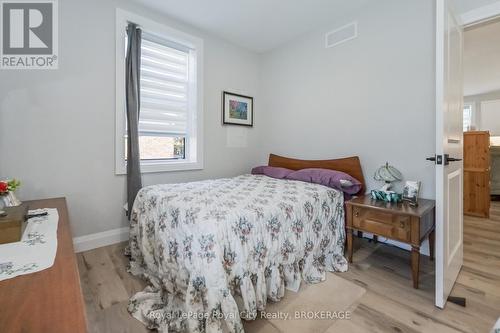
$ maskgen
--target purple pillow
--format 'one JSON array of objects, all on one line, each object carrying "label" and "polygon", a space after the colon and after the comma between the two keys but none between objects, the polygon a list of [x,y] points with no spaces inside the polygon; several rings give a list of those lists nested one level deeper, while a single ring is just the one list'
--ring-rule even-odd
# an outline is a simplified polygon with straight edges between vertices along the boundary
[{"label": "purple pillow", "polygon": [[296,180],[324,185],[344,192],[348,194],[356,194],[361,190],[362,184],[355,178],[343,172],[334,170],[315,168],[311,168],[307,169],[304,169],[292,172],[286,176],[286,179]]},{"label": "purple pillow", "polygon": [[251,170],[251,174],[256,175],[260,175],[264,174],[264,168],[267,166],[257,166],[259,167],[255,167]]},{"label": "purple pillow", "polygon": [[264,166],[260,166],[252,169],[252,174],[263,174],[269,177],[280,179],[285,179],[287,175],[288,175],[294,171],[289,169],[278,167]]}]

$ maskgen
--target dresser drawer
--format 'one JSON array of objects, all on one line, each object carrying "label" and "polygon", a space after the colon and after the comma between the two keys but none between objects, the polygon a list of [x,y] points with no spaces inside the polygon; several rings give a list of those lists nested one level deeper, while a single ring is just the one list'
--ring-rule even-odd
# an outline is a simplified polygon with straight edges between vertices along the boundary
[{"label": "dresser drawer", "polygon": [[410,232],[411,221],[409,216],[405,216],[397,215],[374,209],[370,209],[358,207],[353,207],[352,215],[353,227],[360,230],[389,238],[407,242],[411,241]]}]

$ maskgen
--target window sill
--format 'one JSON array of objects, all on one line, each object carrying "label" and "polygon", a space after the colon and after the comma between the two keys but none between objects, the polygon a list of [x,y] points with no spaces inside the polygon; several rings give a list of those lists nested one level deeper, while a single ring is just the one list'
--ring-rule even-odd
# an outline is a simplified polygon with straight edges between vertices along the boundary
[{"label": "window sill", "polygon": [[[157,162],[141,162],[141,174],[151,173],[172,172],[179,171],[202,170],[204,165],[200,162],[191,162],[183,160],[181,161]],[[127,174],[126,163],[116,167],[116,175],[123,175]]]}]

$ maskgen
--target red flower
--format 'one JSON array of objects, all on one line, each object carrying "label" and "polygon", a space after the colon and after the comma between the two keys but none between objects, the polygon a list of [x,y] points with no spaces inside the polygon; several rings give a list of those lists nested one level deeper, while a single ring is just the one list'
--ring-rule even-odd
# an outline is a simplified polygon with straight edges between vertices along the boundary
[{"label": "red flower", "polygon": [[0,193],[4,193],[8,192],[8,183],[6,182],[0,181]]}]

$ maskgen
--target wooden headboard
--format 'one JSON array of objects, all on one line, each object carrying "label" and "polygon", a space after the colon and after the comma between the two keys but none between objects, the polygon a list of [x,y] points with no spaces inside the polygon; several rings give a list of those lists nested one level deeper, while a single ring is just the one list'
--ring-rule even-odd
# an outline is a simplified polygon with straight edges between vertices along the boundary
[{"label": "wooden headboard", "polygon": [[359,180],[363,185],[361,189],[358,193],[364,193],[365,187],[365,183],[359,157],[356,156],[338,159],[322,160],[304,160],[284,157],[272,154],[270,154],[268,164],[269,166],[286,168],[293,170],[299,170],[309,168],[319,168],[336,170],[344,172]]}]

